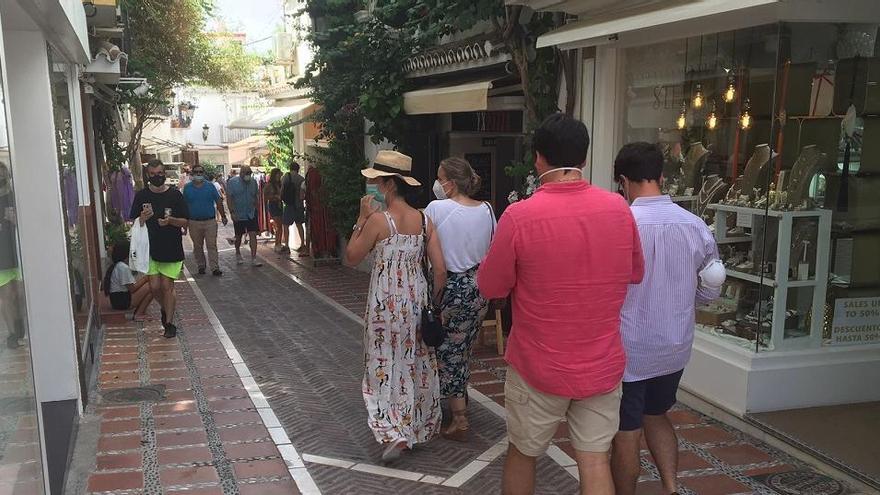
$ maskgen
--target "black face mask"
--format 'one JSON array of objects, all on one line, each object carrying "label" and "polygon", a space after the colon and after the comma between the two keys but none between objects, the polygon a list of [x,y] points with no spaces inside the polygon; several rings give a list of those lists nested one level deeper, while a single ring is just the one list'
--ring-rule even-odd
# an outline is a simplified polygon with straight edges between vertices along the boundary
[{"label": "black face mask", "polygon": [[154,176],[149,177],[149,183],[155,187],[160,187],[165,184],[166,178],[164,175],[158,175]]}]

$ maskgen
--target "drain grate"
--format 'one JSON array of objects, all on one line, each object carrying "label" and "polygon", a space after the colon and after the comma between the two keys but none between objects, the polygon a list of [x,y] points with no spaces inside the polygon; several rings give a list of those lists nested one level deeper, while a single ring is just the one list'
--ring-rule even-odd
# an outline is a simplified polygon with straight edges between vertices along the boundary
[{"label": "drain grate", "polygon": [[165,396],[165,385],[154,385],[156,386],[135,387],[110,390],[101,394],[103,398],[106,402],[121,403],[156,402],[162,400]]},{"label": "drain grate", "polygon": [[810,471],[801,470],[792,472],[773,474],[767,476],[764,483],[778,493],[784,495],[843,495],[846,491],[845,487],[839,482],[821,474]]}]

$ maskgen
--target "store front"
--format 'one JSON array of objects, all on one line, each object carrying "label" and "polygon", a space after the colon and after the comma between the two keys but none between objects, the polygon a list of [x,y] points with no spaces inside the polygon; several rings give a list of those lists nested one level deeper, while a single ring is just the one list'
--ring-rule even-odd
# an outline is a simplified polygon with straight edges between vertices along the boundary
[{"label": "store front", "polygon": [[[511,69],[510,56],[504,47],[489,35],[479,33],[479,26],[473,32],[404,61],[404,67],[414,87],[404,94],[403,108],[408,117],[406,134],[398,145],[401,150],[413,157],[413,176],[424,184],[431,185],[436,178],[437,167],[443,158],[453,156],[464,157],[481,177],[481,189],[475,198],[491,203],[499,216],[508,204],[507,197],[514,188],[514,182],[505,172],[506,167],[521,159],[524,139],[524,99],[521,85]],[[425,207],[433,198],[429,187],[422,188],[419,196],[411,199],[415,206]],[[376,152],[367,147],[368,159]]]},{"label": "store front", "polygon": [[94,185],[87,155],[80,80],[82,67],[89,62],[86,19],[82,3],[74,0],[36,2],[3,2],[0,6],[3,120],[5,127],[0,134],[0,205],[3,213],[0,228],[0,321],[5,341],[0,357],[0,465],[5,474],[0,481],[0,491],[14,493],[61,493],[78,420],[85,398],[83,394],[93,362],[90,345],[100,326],[96,296],[100,259],[98,244],[99,229],[93,205]]},{"label": "store front", "polygon": [[[583,50],[596,74],[581,87],[582,97],[594,101],[595,112],[587,123],[594,135],[593,175],[601,185],[611,186],[613,157],[623,144],[638,141],[656,142],[666,156],[664,189],[676,202],[703,218],[714,232],[729,276],[721,300],[697,309],[697,331],[692,359],[681,382],[684,389],[714,405],[771,429],[786,429],[770,411],[786,411],[780,416],[791,418],[822,405],[844,420],[850,413],[880,400],[880,377],[880,180],[880,15],[875,2],[853,1],[832,2],[763,0],[751,2],[696,1],[588,22],[575,22],[539,39],[538,45]],[[863,474],[876,459],[857,454],[841,463]],[[873,426],[827,425],[854,441]],[[566,2],[560,7],[583,11],[591,1]],[[821,441],[806,433],[794,439],[803,445]],[[838,445],[844,457],[859,449]],[[815,450],[836,448],[825,443]]]}]

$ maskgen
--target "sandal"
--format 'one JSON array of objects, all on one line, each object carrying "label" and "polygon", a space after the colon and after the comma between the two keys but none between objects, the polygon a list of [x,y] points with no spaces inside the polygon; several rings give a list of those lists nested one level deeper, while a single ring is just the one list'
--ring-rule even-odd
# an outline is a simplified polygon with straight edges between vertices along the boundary
[{"label": "sandal", "polygon": [[441,431],[441,436],[446,439],[461,442],[467,442],[469,439],[469,425],[467,419],[465,410],[453,411],[453,419],[450,425]]},{"label": "sandal", "polygon": [[385,448],[382,454],[382,461],[389,462],[398,459],[401,455],[403,451],[407,448],[407,442],[405,438],[400,438],[396,440],[389,443]]}]

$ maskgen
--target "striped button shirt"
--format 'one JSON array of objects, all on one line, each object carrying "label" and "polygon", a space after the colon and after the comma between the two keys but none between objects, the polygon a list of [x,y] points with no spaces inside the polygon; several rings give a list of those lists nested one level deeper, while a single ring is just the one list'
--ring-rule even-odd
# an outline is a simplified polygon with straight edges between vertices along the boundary
[{"label": "striped button shirt", "polygon": [[645,274],[641,285],[630,285],[621,316],[621,333],[627,356],[627,362],[624,378],[625,382],[639,381],[676,372],[684,369],[689,360],[694,336],[695,318],[695,306],[719,298],[720,289],[710,289],[700,285],[698,274],[701,269],[718,257],[718,250],[713,236],[703,220],[672,202],[670,196],[637,197],[631,208],[638,227],[645,263]]}]

